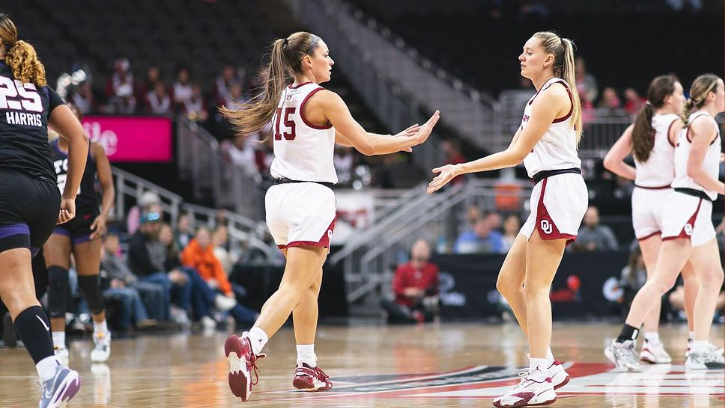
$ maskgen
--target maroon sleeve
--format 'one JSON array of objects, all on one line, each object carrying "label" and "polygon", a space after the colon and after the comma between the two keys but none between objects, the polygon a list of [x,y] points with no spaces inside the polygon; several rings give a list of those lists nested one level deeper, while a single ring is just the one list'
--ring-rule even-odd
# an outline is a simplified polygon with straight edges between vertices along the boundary
[{"label": "maroon sleeve", "polygon": [[406,264],[398,266],[396,270],[395,275],[393,281],[393,289],[394,293],[398,296],[403,296],[405,288],[407,287],[406,282]]}]

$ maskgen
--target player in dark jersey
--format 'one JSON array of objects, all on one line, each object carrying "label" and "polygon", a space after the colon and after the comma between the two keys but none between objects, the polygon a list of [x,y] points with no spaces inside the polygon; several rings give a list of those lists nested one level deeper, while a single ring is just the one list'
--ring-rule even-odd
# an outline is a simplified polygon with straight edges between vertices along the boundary
[{"label": "player in dark jersey", "polygon": [[[18,39],[17,28],[6,14],[0,14],[0,296],[8,309],[18,333],[35,364],[42,383],[39,408],[59,407],[74,396],[80,387],[80,379],[78,373],[60,365],[54,353],[48,320],[36,298],[31,267],[32,256],[40,249],[51,234],[56,224],[68,223],[75,215],[75,199],[85,165],[88,146],[88,140],[81,125],[54,90],[47,86],[44,68],[31,45]],[[66,185],[61,197],[56,184],[56,177],[47,140],[48,123],[69,142],[69,157]]]},{"label": "player in dark jersey", "polygon": [[[95,346],[90,355],[92,362],[104,362],[109,358],[111,335],[107,328],[103,297],[99,284],[99,277],[101,246],[100,238],[105,233],[107,217],[113,205],[115,194],[109,161],[102,146],[95,142],[91,142],[85,169],[76,198],[76,217],[67,223],[57,226],[43,248],[48,274],[49,285],[48,302],[55,354],[63,365],[68,366],[69,355],[65,340],[65,316],[69,283],[68,272],[71,252],[78,275],[78,285],[89,307],[94,324],[93,338]],[[68,142],[59,137],[50,141],[51,154],[57,179],[58,188],[62,191],[65,187],[68,170]],[[99,203],[95,188],[96,177],[100,183],[102,190],[101,208],[99,213]],[[69,109],[81,120],[81,114],[74,105],[68,104]]]}]

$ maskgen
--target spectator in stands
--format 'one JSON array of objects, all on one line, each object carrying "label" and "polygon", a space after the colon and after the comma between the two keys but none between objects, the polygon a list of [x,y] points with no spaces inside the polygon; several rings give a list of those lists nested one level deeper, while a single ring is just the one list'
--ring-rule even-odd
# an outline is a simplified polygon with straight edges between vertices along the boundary
[{"label": "spectator in stands", "polygon": [[487,213],[485,217],[486,221],[489,223],[489,227],[490,227],[492,231],[499,232],[501,232],[502,222],[502,218],[500,214],[494,211],[490,211],[492,212]]},{"label": "spectator in stands", "polygon": [[261,179],[257,165],[255,149],[251,142],[243,135],[238,135],[231,140],[226,140],[222,143],[222,147],[235,166],[240,167],[247,174],[257,179]]},{"label": "spectator in stands", "polygon": [[130,63],[128,59],[123,58],[115,61],[114,66],[114,73],[108,81],[106,92],[109,98],[109,109],[112,113],[123,114],[133,114],[136,110],[136,99],[134,95],[135,87],[133,75],[130,71]]},{"label": "spectator in stands", "polygon": [[[132,285],[138,284],[137,278],[117,255],[120,248],[118,235],[108,234],[103,237],[100,280],[105,299],[120,298],[123,308],[120,312],[119,324],[122,330],[127,330],[135,326],[138,330],[157,326],[157,321],[150,317],[142,300],[139,289]],[[163,291],[161,286],[153,284],[141,285],[147,289],[147,298],[154,298],[158,313],[156,317],[161,318],[163,314]]]},{"label": "spectator in stands", "polygon": [[630,255],[628,263],[622,270],[619,285],[623,292],[622,304],[623,310],[623,315],[626,316],[629,310],[632,301],[639,290],[645,283],[647,279],[647,274],[640,247],[636,246]]},{"label": "spectator in stands", "polygon": [[483,254],[502,253],[505,251],[501,233],[497,231],[492,230],[490,222],[484,218],[477,220],[472,229],[465,232],[459,236],[455,244],[454,252],[458,254],[485,253]]},{"label": "spectator in stands", "polygon": [[[446,165],[452,165],[464,163],[466,162],[466,158],[462,155],[460,141],[452,138],[447,138],[442,143],[442,147],[446,156],[445,161]],[[465,175],[461,175],[453,179],[450,183],[457,184],[462,183],[465,179]]]},{"label": "spectator in stands", "polygon": [[599,210],[594,206],[589,206],[584,216],[583,225],[580,229],[577,237],[572,249],[583,251],[613,251],[618,249],[617,239],[612,231],[608,226],[600,225],[599,221]]},{"label": "spectator in stands", "polygon": [[190,81],[190,72],[187,66],[180,65],[176,71],[176,80],[172,86],[172,98],[174,105],[180,108],[187,101],[192,98],[193,88]]},{"label": "spectator in stands", "polygon": [[383,301],[382,306],[388,314],[388,323],[410,323],[432,321],[437,310],[438,296],[438,267],[434,264],[429,262],[431,252],[429,244],[423,240],[418,240],[413,245],[411,251],[411,260],[407,263],[401,265],[396,269],[393,281],[393,290],[395,297],[395,301]]},{"label": "spectator in stands", "polygon": [[171,98],[166,92],[165,86],[160,82],[156,82],[152,92],[149,92],[146,96],[147,113],[158,114],[170,114],[172,111]]},{"label": "spectator in stands", "polygon": [[180,250],[183,250],[193,238],[194,234],[191,216],[187,213],[181,213],[178,218],[176,228],[174,232],[175,239],[177,246]]},{"label": "spectator in stands", "polygon": [[214,230],[212,236],[212,245],[214,254],[221,264],[226,275],[229,276],[232,270],[233,265],[235,261],[234,257],[228,247],[229,243],[228,238],[228,227],[225,225],[219,225]]},{"label": "spectator in stands", "polygon": [[[164,304],[166,309],[163,320],[168,320],[171,316],[178,324],[185,325],[189,323],[187,314],[190,309],[190,304],[193,287],[186,274],[177,270],[166,272],[167,255],[165,246],[158,240],[162,221],[160,212],[149,212],[142,215],[140,228],[133,236],[130,241],[129,254],[129,267],[140,281],[158,284],[164,288]],[[170,309],[171,303],[172,289],[177,298],[177,303],[182,310]]]},{"label": "spectator in stands", "polygon": [[143,193],[136,206],[131,208],[127,216],[127,230],[129,234],[133,235],[137,230],[139,226],[142,213],[151,212],[151,207],[157,206],[161,204],[161,199],[155,191],[148,190]]},{"label": "spectator in stands", "polygon": [[575,67],[576,87],[579,93],[582,103],[588,102],[593,104],[596,100],[598,95],[598,87],[597,82],[594,76],[587,72],[586,63],[583,57],[577,56],[575,59]]},{"label": "spectator in stands", "polygon": [[503,252],[508,252],[512,245],[515,239],[519,233],[521,226],[521,222],[518,216],[514,214],[510,214],[512,215],[507,216],[503,223],[503,233],[502,237],[503,245]]},{"label": "spectator in stands", "polygon": [[220,75],[216,78],[214,88],[214,96],[215,100],[218,105],[224,105],[230,95],[231,87],[242,84],[235,75],[234,67],[230,65],[224,66]]},{"label": "spectator in stands", "polygon": [[[149,94],[155,90],[157,83],[163,83],[160,78],[161,74],[159,68],[156,66],[151,66],[148,70],[144,81],[140,86],[138,94],[138,99],[145,100]],[[165,89],[166,93],[168,94],[168,90]]]},{"label": "spectator in stands", "polygon": [[616,113],[622,106],[621,101],[615,89],[611,87],[606,87],[602,93],[602,97],[599,104],[599,108],[606,109],[608,110],[610,114]]},{"label": "spectator in stands", "polygon": [[84,115],[89,113],[98,111],[98,103],[94,95],[91,83],[90,81],[85,81],[75,88],[70,99],[75,107]]},{"label": "spectator in stands", "polygon": [[468,225],[471,229],[472,228],[478,220],[482,218],[482,215],[480,210],[477,206],[473,205],[468,208],[467,213],[467,217]]},{"label": "spectator in stands", "polygon": [[628,115],[629,115],[633,118],[635,117],[646,103],[646,99],[641,97],[635,89],[631,88],[627,88],[624,92],[624,97],[625,101],[624,108]]},{"label": "spectator in stands", "polygon": [[181,111],[189,120],[201,122],[205,122],[208,117],[208,112],[205,99],[204,100],[201,84],[195,83],[192,87],[192,93],[189,99],[183,102],[181,106]]},{"label": "spectator in stands", "polygon": [[[254,323],[259,314],[237,303],[234,292],[221,263],[214,254],[210,231],[205,227],[199,227],[195,237],[181,254],[181,261],[183,265],[196,271],[207,285],[200,285],[206,293],[207,304],[214,304],[222,310],[226,309],[238,323],[248,325]],[[227,309],[221,299],[217,300],[219,294],[233,301],[234,306]]]}]

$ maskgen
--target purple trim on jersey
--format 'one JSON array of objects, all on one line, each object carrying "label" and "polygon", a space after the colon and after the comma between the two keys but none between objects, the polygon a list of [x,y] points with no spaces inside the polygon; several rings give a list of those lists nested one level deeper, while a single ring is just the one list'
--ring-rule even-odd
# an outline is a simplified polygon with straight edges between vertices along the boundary
[{"label": "purple trim on jersey", "polygon": [[30,235],[29,228],[26,224],[14,224],[12,225],[8,225],[0,227],[0,239],[1,239],[16,235]]},{"label": "purple trim on jersey", "polygon": [[71,236],[69,231],[66,229],[62,227],[56,227],[53,232],[53,234],[63,235],[64,236],[69,237]]},{"label": "purple trim on jersey", "polygon": [[304,99],[301,103],[299,110],[299,114],[304,124],[313,129],[322,130],[326,130],[332,128],[332,124],[324,125],[315,125],[308,121],[304,113],[304,106],[307,101],[311,97],[316,93],[324,89],[325,88],[319,87],[319,88],[312,90]]}]

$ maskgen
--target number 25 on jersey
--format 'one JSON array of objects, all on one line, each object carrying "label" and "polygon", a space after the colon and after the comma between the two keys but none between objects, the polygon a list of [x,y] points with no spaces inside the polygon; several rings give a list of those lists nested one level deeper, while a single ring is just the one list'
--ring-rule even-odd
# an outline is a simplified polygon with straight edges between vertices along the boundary
[{"label": "number 25 on jersey", "polygon": [[290,116],[295,114],[296,108],[294,107],[285,107],[283,108],[277,108],[275,115],[274,132],[274,140],[283,140],[291,141],[295,139],[296,135],[296,125],[294,121]]}]

